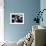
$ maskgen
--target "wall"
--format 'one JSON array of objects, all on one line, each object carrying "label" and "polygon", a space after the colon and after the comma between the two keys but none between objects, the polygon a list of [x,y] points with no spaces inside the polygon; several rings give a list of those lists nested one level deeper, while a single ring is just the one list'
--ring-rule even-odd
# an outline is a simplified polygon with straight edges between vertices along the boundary
[{"label": "wall", "polygon": [[[32,25],[32,21],[34,18],[35,17],[38,15],[34,14],[40,10],[40,0],[4,0],[4,30],[5,40],[10,41],[17,41],[21,38],[25,36],[30,30],[31,32]],[[17,24],[14,25],[10,24],[10,13],[13,13],[11,12],[18,13],[24,13],[24,24],[18,25],[20,24],[16,25]]]},{"label": "wall", "polygon": [[[46,19],[45,21],[46,17],[46,10],[43,12],[42,18],[43,16],[43,23],[41,20],[40,25],[41,25],[46,27]],[[40,0],[40,7],[41,11],[44,9],[46,9],[46,4],[46,0]]]},{"label": "wall", "polygon": [[0,42],[4,41],[4,7],[3,9],[4,5],[4,2],[3,1],[5,0],[0,0]]}]

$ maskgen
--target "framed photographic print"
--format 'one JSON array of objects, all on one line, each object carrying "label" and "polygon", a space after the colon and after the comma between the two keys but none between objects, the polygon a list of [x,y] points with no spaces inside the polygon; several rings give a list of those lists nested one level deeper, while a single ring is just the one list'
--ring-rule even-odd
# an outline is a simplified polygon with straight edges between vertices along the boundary
[{"label": "framed photographic print", "polygon": [[24,24],[24,13],[10,13],[10,24]]}]

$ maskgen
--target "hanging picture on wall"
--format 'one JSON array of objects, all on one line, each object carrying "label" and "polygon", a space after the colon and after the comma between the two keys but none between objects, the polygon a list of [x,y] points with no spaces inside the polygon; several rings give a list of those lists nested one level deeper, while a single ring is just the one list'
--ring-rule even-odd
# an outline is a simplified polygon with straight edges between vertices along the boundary
[{"label": "hanging picture on wall", "polygon": [[10,24],[24,24],[24,13],[10,13]]}]

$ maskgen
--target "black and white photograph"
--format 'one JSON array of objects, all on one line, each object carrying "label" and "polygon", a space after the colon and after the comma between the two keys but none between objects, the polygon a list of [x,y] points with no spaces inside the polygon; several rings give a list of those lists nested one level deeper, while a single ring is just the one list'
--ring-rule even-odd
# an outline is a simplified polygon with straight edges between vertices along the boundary
[{"label": "black and white photograph", "polygon": [[10,13],[10,24],[24,24],[24,13]]}]

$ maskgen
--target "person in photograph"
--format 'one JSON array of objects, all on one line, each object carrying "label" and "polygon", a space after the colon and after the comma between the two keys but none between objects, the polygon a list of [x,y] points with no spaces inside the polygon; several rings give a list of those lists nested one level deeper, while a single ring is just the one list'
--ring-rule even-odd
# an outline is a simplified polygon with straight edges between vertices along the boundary
[{"label": "person in photograph", "polygon": [[21,19],[24,19],[20,16],[16,15],[15,17],[15,21],[21,23],[24,21]]}]

